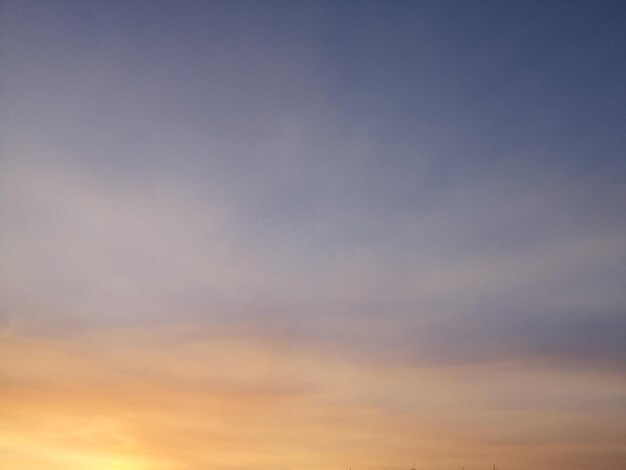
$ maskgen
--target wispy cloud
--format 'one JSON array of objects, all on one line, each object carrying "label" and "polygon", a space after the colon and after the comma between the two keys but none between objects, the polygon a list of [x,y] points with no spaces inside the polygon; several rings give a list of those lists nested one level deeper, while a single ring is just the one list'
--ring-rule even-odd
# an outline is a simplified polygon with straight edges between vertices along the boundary
[{"label": "wispy cloud", "polygon": [[163,4],[6,2],[2,18],[0,144],[0,308],[5,408],[13,423],[2,431],[1,444],[19,468],[115,468],[144,469],[242,468],[374,468],[413,463],[420,454],[430,469],[507,459],[509,468],[537,465],[622,468],[626,307],[626,233],[624,143],[624,15],[622,3],[518,6],[508,2],[478,7],[460,2],[400,4],[171,3]]},{"label": "wispy cloud", "polygon": [[[249,465],[310,468],[350,463],[356,466],[396,465],[419,456],[422,464],[440,469],[465,459],[466,464],[479,463],[492,453],[519,469],[539,455],[563,465],[562,454],[596,452],[609,458],[621,449],[617,436],[624,432],[623,418],[615,409],[624,406],[623,379],[599,374],[504,365],[447,368],[374,365],[320,355],[316,349],[249,338],[189,330],[143,329],[102,332],[79,339],[52,340],[43,338],[12,337],[3,343],[4,356],[17,358],[4,366],[3,414],[8,417],[1,438],[14,446],[8,462],[22,462],[20,453],[45,456],[47,448],[55,453],[48,461],[66,469],[95,464],[110,469],[112,461],[133,462],[128,468],[193,468],[195,464],[237,469]],[[45,423],[35,434],[31,428],[33,420]]]}]

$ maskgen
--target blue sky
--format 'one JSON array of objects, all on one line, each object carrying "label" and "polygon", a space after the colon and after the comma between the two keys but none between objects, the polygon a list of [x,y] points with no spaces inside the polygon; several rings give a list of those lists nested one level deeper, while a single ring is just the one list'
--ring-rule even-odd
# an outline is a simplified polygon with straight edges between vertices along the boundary
[{"label": "blue sky", "polygon": [[[33,270],[32,252],[57,232],[61,246],[38,261],[62,284],[54,291],[61,310],[108,295],[108,280],[86,280],[83,292],[73,286],[81,268],[61,262],[78,236],[86,252],[132,283],[141,304],[156,271],[169,271],[171,265],[212,278],[192,288],[178,277],[162,300],[175,310],[178,302],[189,303],[194,311],[211,310],[215,297],[248,320],[247,304],[267,303],[268,316],[249,318],[266,325],[320,323],[323,331],[336,314],[347,322],[383,322],[419,330],[423,321],[467,337],[466,322],[484,324],[489,335],[536,344],[535,334],[576,349],[577,331],[591,321],[598,344],[613,343],[615,327],[624,328],[624,128],[624,12],[619,3],[402,3],[292,3],[284,2],[155,4],[151,3],[7,3],[5,7],[3,97],[5,191],[23,191],[53,206],[29,211],[23,198],[8,199],[9,241],[3,246]],[[122,266],[119,259],[136,246],[140,265]],[[99,219],[106,230],[81,230],[87,218]],[[160,227],[172,231],[172,247],[159,236]],[[30,273],[15,282],[30,290]],[[343,275],[357,278],[337,289]],[[106,204],[112,220],[97,212]],[[220,275],[220,262],[228,266],[229,275]],[[197,257],[188,266],[183,256]]]},{"label": "blue sky", "polygon": [[625,362],[626,302],[626,9],[623,2],[266,2],[2,2],[0,87],[2,266],[0,285],[4,334],[72,337],[125,328],[189,328],[231,337],[261,338],[367,363],[462,367],[468,365],[549,363],[559,368],[579,367],[623,378]]}]

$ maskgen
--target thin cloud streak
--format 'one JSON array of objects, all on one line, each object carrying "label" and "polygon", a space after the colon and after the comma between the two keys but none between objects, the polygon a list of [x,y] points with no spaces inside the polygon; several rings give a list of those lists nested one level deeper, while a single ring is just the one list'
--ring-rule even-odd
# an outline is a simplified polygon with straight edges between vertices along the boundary
[{"label": "thin cloud streak", "polygon": [[[116,180],[95,180],[93,175],[40,165],[30,169],[7,167],[7,182],[3,188],[13,211],[6,213],[4,291],[7,318],[20,312],[19,321],[23,326],[138,324],[155,321],[167,323],[171,314],[178,321],[254,326],[270,335],[288,331],[303,340],[319,335],[326,340],[338,339],[376,350],[412,351],[415,339],[422,345],[418,353],[445,358],[477,356],[559,354],[591,360],[623,362],[625,352],[616,332],[624,326],[620,310],[626,300],[618,283],[610,279],[624,267],[622,238],[610,219],[604,229],[581,229],[568,235],[558,228],[535,226],[533,236],[512,242],[525,247],[518,252],[486,246],[472,246],[470,237],[458,246],[454,235],[464,230],[490,232],[513,220],[522,228],[526,219],[543,219],[541,212],[529,209],[537,195],[536,187],[525,204],[521,193],[511,205],[500,203],[499,211],[482,206],[483,194],[462,193],[464,198],[396,219],[396,230],[371,232],[351,243],[295,228],[303,238],[278,244],[269,237],[281,238],[287,235],[270,227],[248,232],[250,209],[213,202],[165,180],[130,187]],[[568,201],[542,192],[542,200],[567,212]],[[328,227],[337,234],[350,236],[351,225],[335,219]],[[577,330],[589,322],[595,326],[584,331],[584,344],[576,352]],[[480,230],[472,223],[484,210],[489,212],[488,223]],[[368,208],[355,207],[356,218],[368,217]],[[564,226],[580,223],[573,212]],[[274,224],[257,218],[256,225]],[[559,239],[550,231],[561,231]]]}]

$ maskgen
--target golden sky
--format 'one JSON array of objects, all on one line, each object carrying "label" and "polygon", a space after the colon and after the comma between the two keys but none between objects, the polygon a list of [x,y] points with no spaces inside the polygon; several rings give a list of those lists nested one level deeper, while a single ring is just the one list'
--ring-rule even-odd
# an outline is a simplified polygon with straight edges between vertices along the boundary
[{"label": "golden sky", "polygon": [[623,456],[626,431],[625,386],[623,377],[611,373],[552,368],[549,364],[517,364],[497,363],[469,366],[424,366],[364,361],[330,350],[313,350],[304,346],[241,336],[217,335],[202,329],[181,327],[102,331],[95,334],[53,338],[4,333],[2,340],[1,441],[3,467],[15,469],[113,470],[242,469],[246,468],[273,469],[401,468],[415,464],[416,468],[486,468],[493,462],[514,470],[542,464],[554,468],[584,468],[592,458],[605,468],[618,469]]},{"label": "golden sky", "polygon": [[563,470],[626,469],[626,125],[626,1],[337,0],[0,0],[0,470],[409,470]]}]

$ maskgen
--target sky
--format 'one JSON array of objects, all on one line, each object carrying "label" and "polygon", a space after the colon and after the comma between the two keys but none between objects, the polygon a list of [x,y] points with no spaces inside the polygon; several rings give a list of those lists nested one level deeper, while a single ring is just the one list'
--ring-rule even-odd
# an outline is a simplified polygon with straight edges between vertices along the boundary
[{"label": "sky", "polygon": [[620,1],[138,1],[0,0],[0,468],[20,470],[401,470],[488,469],[619,470],[626,465],[626,5]]}]

